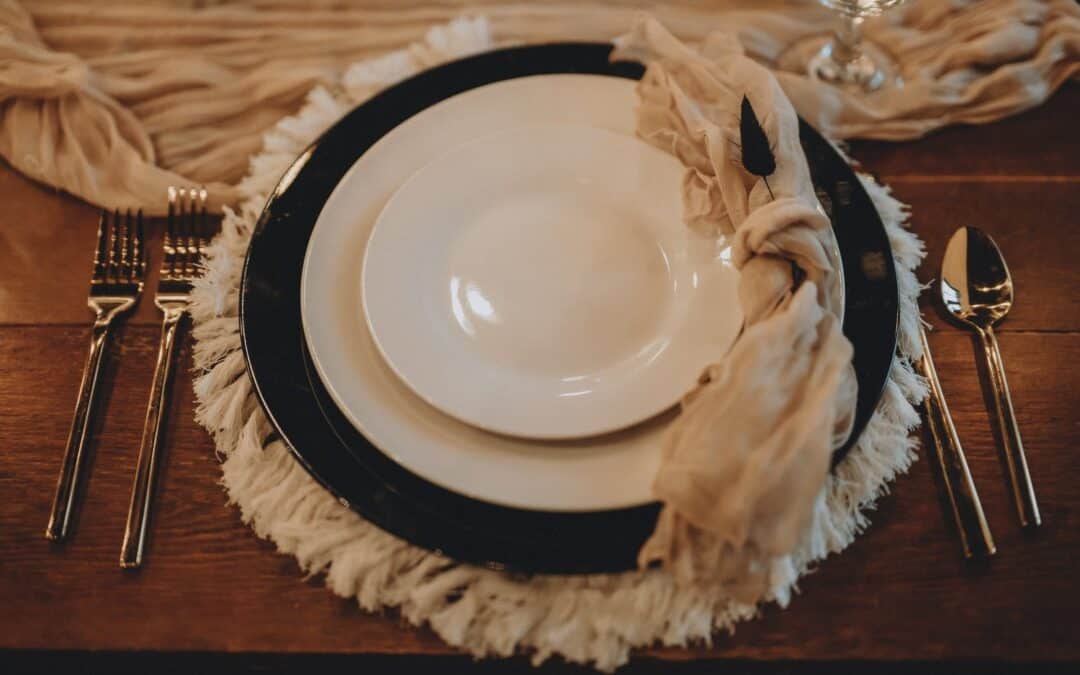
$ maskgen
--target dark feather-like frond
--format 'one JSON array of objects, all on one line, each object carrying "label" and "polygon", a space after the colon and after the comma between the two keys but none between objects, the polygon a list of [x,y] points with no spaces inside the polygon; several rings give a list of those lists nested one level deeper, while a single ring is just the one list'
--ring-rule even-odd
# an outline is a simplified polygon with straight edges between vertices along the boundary
[{"label": "dark feather-like frond", "polygon": [[744,95],[741,106],[740,127],[741,158],[743,167],[750,173],[764,179],[771,196],[772,192],[767,179],[776,169],[776,159],[770,147],[768,138],[756,116],[748,97]]}]

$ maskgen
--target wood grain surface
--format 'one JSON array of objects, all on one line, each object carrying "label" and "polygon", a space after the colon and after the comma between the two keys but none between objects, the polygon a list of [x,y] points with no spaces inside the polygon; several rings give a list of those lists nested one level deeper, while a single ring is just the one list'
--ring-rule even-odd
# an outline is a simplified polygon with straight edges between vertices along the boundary
[{"label": "wood grain surface", "polygon": [[[928,304],[933,355],[1000,550],[990,563],[964,563],[932,462],[922,458],[882,499],[864,536],[806,578],[788,610],[766,606],[760,620],[741,625],[734,636],[718,635],[711,647],[646,650],[625,672],[711,672],[724,665],[732,672],[789,672],[801,661],[829,669],[931,670],[988,661],[1060,669],[1063,661],[1080,661],[1080,585],[1075,578],[1080,550],[1080,390],[1075,365],[1080,359],[1080,308],[1077,303],[1080,194],[1080,87],[1069,85],[1045,107],[997,124],[944,130],[920,141],[900,144],[854,143],[851,151],[913,207],[912,225],[928,246],[921,279],[935,279],[947,237],[959,225],[978,225],[992,234],[1004,251],[1017,284],[1016,308],[1001,328],[1000,340],[1045,525],[1033,534],[1018,529],[981,389],[970,335],[947,322]],[[426,630],[405,627],[395,615],[369,615],[327,591],[319,579],[304,580],[294,562],[254,536],[225,499],[210,438],[194,423],[188,336],[169,412],[165,468],[158,496],[147,567],[137,572],[119,570],[117,562],[158,334],[158,315],[146,299],[116,335],[106,376],[105,412],[92,426],[90,475],[73,539],[59,546],[42,537],[90,333],[85,298],[96,217],[94,208],[25,180],[5,165],[0,168],[0,518],[0,645],[0,659],[29,670],[92,666],[134,672],[202,669],[210,662],[233,669],[381,671],[386,670],[528,672],[525,658],[474,665]],[[542,672],[577,671],[555,662]]]}]

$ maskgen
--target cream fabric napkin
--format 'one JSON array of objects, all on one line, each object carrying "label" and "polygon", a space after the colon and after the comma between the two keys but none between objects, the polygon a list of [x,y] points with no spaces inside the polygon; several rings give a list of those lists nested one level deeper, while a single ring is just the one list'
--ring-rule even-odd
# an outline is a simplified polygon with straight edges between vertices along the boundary
[{"label": "cream fabric napkin", "polygon": [[[463,0],[424,1],[366,0],[345,4],[287,0],[219,3],[133,3],[128,0],[0,0],[0,155],[25,174],[103,207],[142,206],[154,212],[163,209],[163,185],[197,182],[209,185],[215,201],[234,202],[234,186],[248,171],[248,158],[262,147],[263,136],[280,118],[296,112],[314,86],[330,86],[348,64],[409,45],[436,25],[467,12],[481,14],[499,43],[557,40],[608,40],[626,30],[644,5],[681,39],[698,42],[717,29],[734,32],[751,57],[774,68],[792,44],[835,27],[838,15],[809,0],[666,0],[613,0],[606,2]],[[798,112],[831,137],[912,138],[947,124],[987,122],[1035,106],[1080,70],[1080,8],[1071,0],[911,0],[866,24],[867,38],[887,46],[899,60],[907,86],[902,92],[855,96],[814,83],[799,73],[780,73],[779,80]]]},{"label": "cream fabric napkin", "polygon": [[[744,55],[735,37],[715,33],[698,52],[685,46],[653,19],[645,18],[627,35],[617,40],[613,58],[640,60],[648,65],[639,86],[638,133],[644,140],[678,157],[687,168],[682,188],[686,220],[692,227],[733,238],[733,261],[740,270],[739,295],[746,319],[746,329],[726,358],[708,368],[701,385],[684,399],[681,412],[671,426],[653,493],[664,504],[656,530],[639,553],[641,566],[659,561],[685,580],[720,580],[738,600],[756,602],[767,589],[770,562],[791,552],[805,531],[825,481],[832,451],[844,442],[851,431],[856,395],[851,345],[842,333],[833,291],[841,281],[827,254],[829,221],[820,211],[798,135],[798,116],[771,73]],[[746,95],[768,137],[778,165],[766,183],[742,168],[739,146],[740,106]]]}]

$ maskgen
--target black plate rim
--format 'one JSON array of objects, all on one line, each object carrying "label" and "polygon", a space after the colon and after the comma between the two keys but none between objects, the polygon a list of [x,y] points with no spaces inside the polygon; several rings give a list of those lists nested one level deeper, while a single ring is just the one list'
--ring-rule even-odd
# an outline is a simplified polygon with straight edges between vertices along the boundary
[{"label": "black plate rim", "polygon": [[[654,504],[610,511],[569,514],[515,509],[478,502],[433,485],[392,462],[346,422],[319,383],[301,337],[293,358],[303,360],[307,381],[296,385],[292,394],[306,395],[316,403],[326,428],[354,460],[355,479],[328,474],[306,440],[313,436],[275,413],[273,400],[282,394],[280,384],[259,375],[262,345],[253,342],[253,335],[265,334],[250,327],[252,287],[260,281],[252,276],[252,263],[259,238],[272,225],[295,218],[295,212],[278,213],[274,210],[305,175],[319,172],[310,162],[331,141],[336,130],[396,92],[423,89],[433,78],[457,75],[461,70],[495,63],[501,76],[461,88],[457,93],[492,82],[535,74],[577,72],[638,78],[642,68],[636,64],[607,64],[607,54],[612,46],[604,43],[558,43],[539,46],[506,48],[459,60],[420,74],[390,88],[354,109],[307,147],[270,194],[256,226],[242,270],[239,308],[241,344],[256,395],[274,430],[305,469],[342,502],[348,504],[379,527],[422,546],[463,560],[500,568],[561,573],[619,571],[633,567],[632,553],[651,529],[658,507]],[[584,522],[586,532],[615,522],[617,531],[636,540],[617,555],[566,556],[571,547],[559,546],[546,554],[541,550],[552,543],[550,534],[560,534],[570,520]],[[478,514],[484,517],[494,514],[494,523],[539,523],[549,534],[520,541],[507,540],[475,520]],[[899,307],[894,268],[888,265],[884,285],[892,287],[892,326],[890,344],[878,344],[879,353],[888,347],[890,366],[894,351]],[[892,260],[883,223],[856,178],[846,198],[868,202],[882,239],[878,248]],[[360,462],[350,447],[358,438],[383,460],[370,456]],[[854,443],[870,418],[864,414],[849,442],[834,455],[838,461]],[[857,264],[845,256],[845,281],[863,273]],[[390,129],[432,104],[445,99],[445,95],[396,120]],[[887,373],[872,396],[871,414],[887,382]],[[801,133],[827,145],[807,124],[801,123]],[[460,539],[486,538],[494,544],[461,543]],[[381,135],[357,152],[344,170],[375,142]],[[846,307],[845,333],[854,314]],[[299,283],[295,290],[296,314],[299,318]],[[591,64],[589,68],[576,68],[575,59]],[[556,63],[558,70],[545,69],[544,64]],[[321,202],[309,222],[313,227]],[[321,442],[332,437],[324,433]],[[331,182],[331,191],[340,174]],[[462,506],[453,502],[473,502]]]}]

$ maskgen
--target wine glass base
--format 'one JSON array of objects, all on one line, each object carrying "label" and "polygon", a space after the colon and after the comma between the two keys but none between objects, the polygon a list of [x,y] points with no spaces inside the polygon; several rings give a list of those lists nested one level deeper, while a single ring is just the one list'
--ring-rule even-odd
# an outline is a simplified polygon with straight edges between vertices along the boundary
[{"label": "wine glass base", "polygon": [[858,91],[869,92],[902,86],[903,82],[897,71],[895,62],[884,50],[869,42],[860,43],[861,53],[849,60],[838,60],[834,40],[831,35],[820,35],[797,42],[784,52],[777,61],[778,67],[783,70],[808,74],[811,79]]}]

